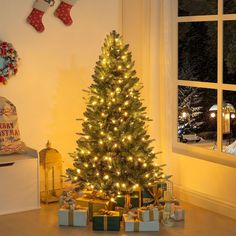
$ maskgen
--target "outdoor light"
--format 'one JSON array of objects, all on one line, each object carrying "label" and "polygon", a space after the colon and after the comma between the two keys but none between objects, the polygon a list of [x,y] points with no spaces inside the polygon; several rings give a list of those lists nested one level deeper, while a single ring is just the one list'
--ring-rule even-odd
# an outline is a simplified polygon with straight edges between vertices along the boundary
[{"label": "outdoor light", "polygon": [[215,118],[216,116],[216,115],[213,111],[210,115],[211,118]]},{"label": "outdoor light", "polygon": [[226,114],[225,115],[225,119],[228,119],[226,120],[230,119],[230,114],[228,113]]},{"label": "outdoor light", "polygon": [[231,114],[231,118],[234,119],[235,119],[236,115],[235,114]]}]

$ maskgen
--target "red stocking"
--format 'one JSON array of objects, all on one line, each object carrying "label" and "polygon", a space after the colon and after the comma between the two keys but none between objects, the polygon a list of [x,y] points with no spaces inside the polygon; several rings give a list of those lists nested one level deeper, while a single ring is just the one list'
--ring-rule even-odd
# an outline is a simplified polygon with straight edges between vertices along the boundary
[{"label": "red stocking", "polygon": [[45,0],[36,0],[33,6],[33,9],[31,13],[27,18],[27,22],[33,26],[38,32],[43,32],[45,28],[44,27],[42,20],[42,18],[44,14],[48,9],[50,6],[50,2],[54,2],[53,1]]},{"label": "red stocking", "polygon": [[73,22],[72,17],[71,19],[70,13],[72,6],[79,0],[62,0],[60,4],[56,10],[54,14],[57,17],[66,25],[68,26],[72,24]]}]

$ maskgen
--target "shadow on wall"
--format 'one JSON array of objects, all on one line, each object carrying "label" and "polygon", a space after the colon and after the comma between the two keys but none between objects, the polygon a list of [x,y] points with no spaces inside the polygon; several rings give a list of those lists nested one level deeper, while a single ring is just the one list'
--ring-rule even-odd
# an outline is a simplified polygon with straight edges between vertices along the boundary
[{"label": "shadow on wall", "polygon": [[76,141],[79,137],[75,134],[81,131],[81,127],[82,122],[75,120],[78,118],[83,118],[83,113],[87,107],[83,98],[86,94],[82,90],[87,88],[91,83],[92,81],[89,69],[84,67],[79,67],[76,59],[72,57],[71,60],[70,67],[62,69],[58,68],[59,74],[55,96],[54,101],[54,107],[52,111],[52,123],[50,124],[50,128],[51,132],[50,139],[52,143],[52,146],[59,150],[62,155],[64,163],[63,167],[65,169],[72,165],[72,160],[68,153],[74,152],[76,149]]}]

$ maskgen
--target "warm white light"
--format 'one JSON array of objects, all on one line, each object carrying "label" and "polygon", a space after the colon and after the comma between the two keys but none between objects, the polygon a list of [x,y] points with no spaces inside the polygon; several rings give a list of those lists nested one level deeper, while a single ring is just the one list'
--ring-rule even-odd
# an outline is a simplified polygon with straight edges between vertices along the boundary
[{"label": "warm white light", "polygon": [[118,67],[118,70],[121,70],[122,68],[122,66],[120,64]]},{"label": "warm white light", "polygon": [[117,94],[118,93],[122,90],[118,87],[116,89]]},{"label": "warm white light", "polygon": [[128,113],[126,112],[125,111],[124,116],[128,116]]},{"label": "warm white light", "polygon": [[120,172],[118,170],[117,173],[118,177],[120,174]]},{"label": "warm white light", "polygon": [[131,156],[129,156],[128,159],[129,161],[133,161],[133,157]]},{"label": "warm white light", "polygon": [[123,183],[122,186],[123,188],[127,186]]},{"label": "warm white light", "polygon": [[149,174],[146,174],[145,177],[148,178],[149,176]]},{"label": "warm white light", "polygon": [[102,135],[106,134],[102,131],[99,133]]},{"label": "warm white light", "polygon": [[121,185],[118,183],[116,183],[116,186],[119,187]]},{"label": "warm white light", "polygon": [[99,176],[99,173],[97,171],[96,176]]},{"label": "warm white light", "polygon": [[102,77],[99,79],[104,80],[104,76],[100,76]]},{"label": "warm white light", "polygon": [[86,162],[84,165],[87,169],[88,165]]},{"label": "warm white light", "polygon": [[210,115],[211,118],[215,118],[216,116],[216,115],[213,111]]},{"label": "warm white light", "polygon": [[93,106],[97,104],[96,100],[95,102],[94,100],[92,103]]},{"label": "warm white light", "polygon": [[114,93],[112,92],[109,94],[112,96],[114,96]]},{"label": "warm white light", "polygon": [[84,150],[81,150],[81,154],[84,154],[85,153]]},{"label": "warm white light", "polygon": [[142,141],[145,141],[145,138],[142,138]]},{"label": "warm white light", "polygon": [[130,103],[127,101],[123,104],[126,106]]},{"label": "warm white light", "polygon": [[143,167],[147,167],[147,164],[145,163],[144,162]]},{"label": "warm white light", "polygon": [[115,143],[113,147],[116,148],[119,146],[116,144]]},{"label": "warm white light", "polygon": [[77,173],[81,173],[81,170],[79,169],[77,169]]},{"label": "warm white light", "polygon": [[97,161],[98,159],[97,155],[96,157],[95,155],[94,160]]},{"label": "warm white light", "polygon": [[112,102],[115,102],[117,100],[114,98],[113,97]]},{"label": "warm white light", "polygon": [[112,120],[112,123],[115,124],[116,122],[116,120]]},{"label": "warm white light", "polygon": [[89,139],[90,138],[87,134],[85,137],[85,139]]},{"label": "warm white light", "polygon": [[103,145],[103,141],[101,139],[99,142],[100,145]]},{"label": "warm white light", "polygon": [[236,115],[235,114],[231,114],[231,118],[234,119],[235,119]]},{"label": "warm white light", "polygon": [[103,116],[101,117],[105,117],[105,113],[100,114]]},{"label": "warm white light", "polygon": [[186,118],[187,117],[187,113],[185,112],[183,112],[182,115],[183,118]]},{"label": "warm white light", "polygon": [[229,120],[230,118],[230,114],[228,113],[226,114],[225,115],[225,119]]},{"label": "warm white light", "polygon": [[130,141],[132,140],[132,136],[130,135],[126,138]]},{"label": "warm white light", "polygon": [[78,180],[78,177],[76,176],[72,179],[77,180]]},{"label": "warm white light", "polygon": [[109,136],[108,139],[110,141],[113,139]]},{"label": "warm white light", "polygon": [[110,176],[106,175],[105,174],[104,179],[108,180],[106,179],[109,179],[109,177]]},{"label": "warm white light", "polygon": [[118,83],[121,84],[122,82],[122,80],[118,80]]},{"label": "warm white light", "polygon": [[114,131],[118,131],[118,128],[116,127],[114,127]]}]

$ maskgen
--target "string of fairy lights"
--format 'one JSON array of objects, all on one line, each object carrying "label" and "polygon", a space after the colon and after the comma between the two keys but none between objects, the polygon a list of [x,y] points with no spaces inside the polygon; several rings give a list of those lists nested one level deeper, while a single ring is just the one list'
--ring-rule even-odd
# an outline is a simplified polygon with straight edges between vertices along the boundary
[{"label": "string of fairy lights", "polygon": [[87,110],[84,114],[83,125],[83,132],[77,142],[78,144],[77,153],[74,157],[74,162],[75,170],[68,170],[69,177],[75,182],[82,184],[87,188],[94,189],[101,192],[106,191],[118,194],[122,191],[131,191],[139,187],[145,183],[152,186],[158,179],[167,177],[162,172],[162,168],[153,162],[155,157],[155,153],[149,145],[151,142],[146,130],[145,121],[150,121],[146,115],[145,110],[142,106],[140,95],[140,87],[139,80],[135,75],[133,68],[134,63],[131,59],[131,53],[128,52],[128,46],[123,44],[122,38],[118,34],[113,32],[107,38],[102,49],[102,55],[100,56],[95,69],[94,82],[90,87]]}]

